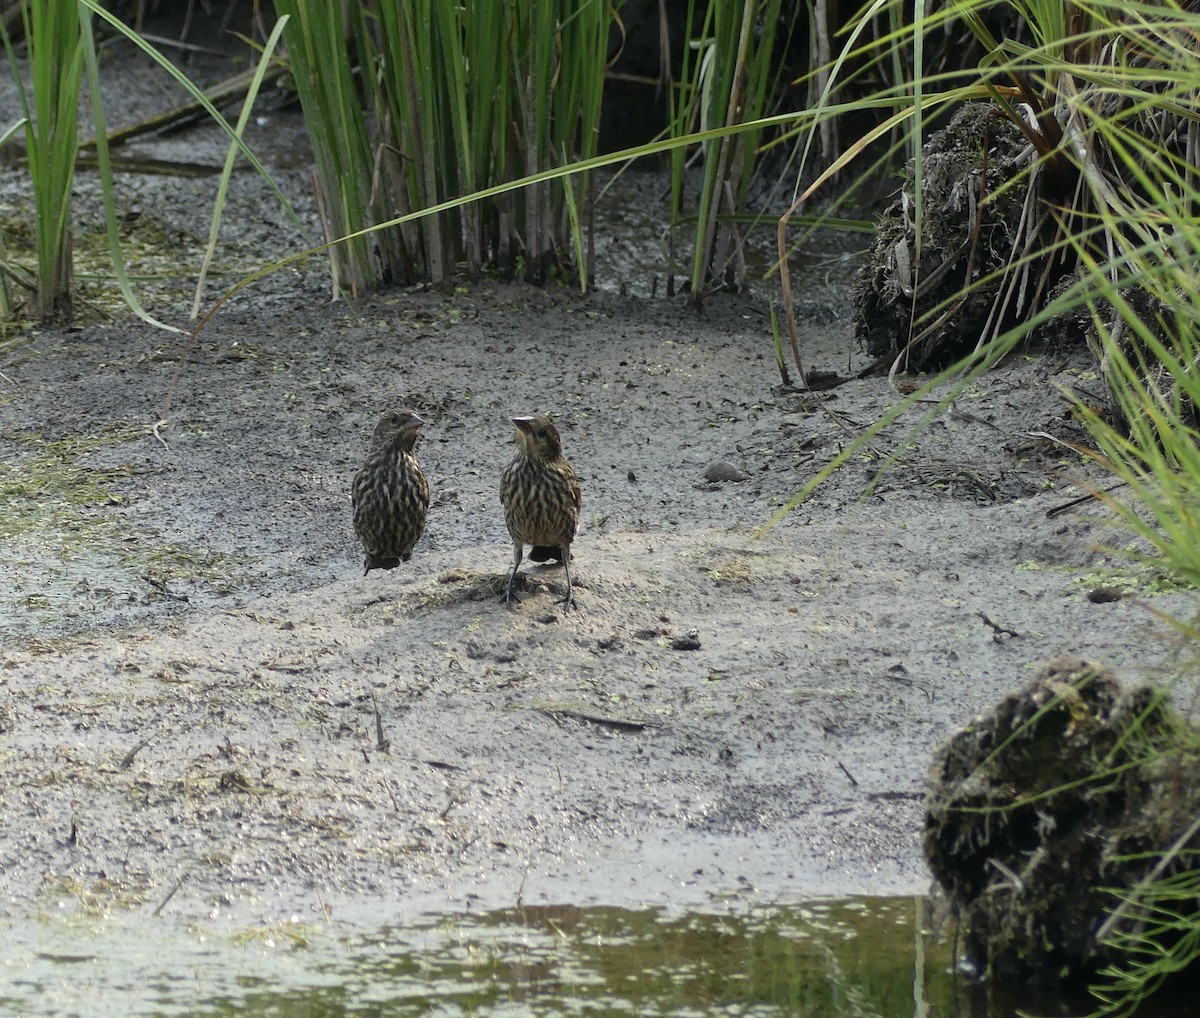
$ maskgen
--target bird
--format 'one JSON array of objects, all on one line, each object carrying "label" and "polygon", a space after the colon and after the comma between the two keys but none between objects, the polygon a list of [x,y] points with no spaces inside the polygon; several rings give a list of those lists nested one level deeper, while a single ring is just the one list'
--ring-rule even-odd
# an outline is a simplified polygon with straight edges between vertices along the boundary
[{"label": "bird", "polygon": [[351,490],[354,528],[365,550],[364,577],[373,569],[391,569],[410,559],[414,547],[424,529],[430,497],[429,484],[414,453],[419,430],[426,422],[412,409],[405,408],[385,413],[375,426],[364,461],[354,477]]},{"label": "bird", "polygon": [[567,589],[562,601],[565,611],[577,606],[573,596],[570,572],[570,546],[575,536],[581,507],[581,489],[579,479],[569,462],[562,455],[560,437],[554,424],[545,416],[512,417],[516,430],[517,452],[502,471],[500,493],[506,524],[514,546],[514,565],[501,600],[510,607],[518,600],[514,588],[525,545],[531,545],[530,558],[537,563],[555,559],[562,560],[566,571]]}]

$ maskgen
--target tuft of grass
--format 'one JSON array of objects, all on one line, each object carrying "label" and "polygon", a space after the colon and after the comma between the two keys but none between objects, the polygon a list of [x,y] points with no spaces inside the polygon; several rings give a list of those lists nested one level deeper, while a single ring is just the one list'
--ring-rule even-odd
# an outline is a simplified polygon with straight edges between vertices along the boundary
[{"label": "tuft of grass", "polygon": [[[684,43],[679,88],[669,90],[669,135],[677,143],[670,152],[672,251],[675,231],[683,222],[694,222],[691,265],[688,275],[691,302],[698,305],[710,289],[744,284],[746,272],[741,249],[746,194],[757,163],[758,144],[764,128],[759,124],[776,92],[772,85],[777,68],[776,33],[781,21],[781,4],[776,0],[705,4],[703,18],[698,20],[695,0],[689,0],[684,25],[700,24],[699,31]],[[700,144],[705,166],[694,218],[684,215],[685,173],[692,133],[721,128],[726,130]],[[744,125],[748,130],[733,132]]]},{"label": "tuft of grass", "polygon": [[[421,0],[321,6],[281,0],[276,7],[288,20],[285,32],[289,58],[319,166],[318,197],[330,250],[335,290],[355,292],[387,282],[438,281],[461,269],[475,277],[486,267],[542,281],[572,262],[582,286],[588,279],[584,233],[588,219],[589,168],[578,164],[595,155],[611,9],[599,0],[514,0],[470,7]],[[548,176],[480,198],[479,191],[569,166],[574,172]],[[477,197],[472,203],[445,204],[468,194]],[[440,206],[437,210],[406,221],[407,214]]]},{"label": "tuft of grass", "polygon": [[31,90],[20,75],[13,44],[1,18],[0,34],[17,86],[22,110],[26,151],[34,193],[37,269],[34,303],[37,316],[44,321],[72,318],[71,196],[77,147],[78,104],[83,71],[83,47],[79,17],[72,3],[31,3],[25,0],[20,5],[23,32],[31,69]]}]

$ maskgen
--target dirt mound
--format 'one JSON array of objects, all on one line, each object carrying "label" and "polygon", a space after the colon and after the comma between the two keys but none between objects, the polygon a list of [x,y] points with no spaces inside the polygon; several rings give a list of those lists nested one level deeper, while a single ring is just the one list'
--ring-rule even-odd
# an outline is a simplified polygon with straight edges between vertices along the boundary
[{"label": "dirt mound", "polygon": [[951,737],[935,757],[925,830],[926,858],[963,929],[966,957],[980,972],[1043,983],[1088,976],[1121,957],[1113,947],[1120,936],[1153,934],[1149,899],[1153,883],[1194,867],[1200,799],[1200,741],[1194,728],[1166,704],[1163,692],[1145,684],[1126,690],[1109,670],[1078,658],[1058,658],[1048,663],[1034,680]]},{"label": "dirt mound", "polygon": [[[1007,279],[1001,270],[1010,262],[1012,238],[1020,236],[1024,188],[1008,186],[1028,165],[1027,145],[1021,131],[989,103],[964,104],[946,127],[932,134],[923,152],[924,179],[922,232],[918,244],[915,202],[910,182],[881,219],[872,248],[860,270],[851,298],[857,340],[873,357],[904,354],[903,366],[921,370],[944,366],[969,353],[998,313],[995,306]],[[1012,316],[1020,310],[1007,305],[1000,316]],[[910,162],[906,175],[911,182],[914,167]]]}]

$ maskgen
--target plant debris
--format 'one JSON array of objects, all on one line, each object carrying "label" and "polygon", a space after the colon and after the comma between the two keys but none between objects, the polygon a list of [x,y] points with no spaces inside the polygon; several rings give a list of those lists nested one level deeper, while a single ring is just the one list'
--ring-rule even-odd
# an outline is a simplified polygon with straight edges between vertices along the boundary
[{"label": "plant debris", "polygon": [[1048,663],[1034,680],[953,735],[936,756],[928,798],[924,841],[927,860],[960,925],[967,960],[981,975],[1049,984],[1087,978],[1123,956],[1114,946],[1120,936],[1141,931],[1149,909],[1138,902],[1151,882],[1195,867],[1200,845],[1195,822],[1200,806],[1200,740],[1197,731],[1167,703],[1164,692],[1144,684],[1127,690],[1108,669],[1084,660],[1060,657]]}]

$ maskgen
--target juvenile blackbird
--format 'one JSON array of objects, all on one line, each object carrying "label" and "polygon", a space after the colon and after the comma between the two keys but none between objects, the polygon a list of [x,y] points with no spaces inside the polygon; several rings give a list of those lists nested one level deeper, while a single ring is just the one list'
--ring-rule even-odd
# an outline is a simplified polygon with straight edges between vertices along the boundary
[{"label": "juvenile blackbird", "polygon": [[514,565],[502,599],[509,607],[517,598],[513,587],[526,544],[531,545],[530,559],[540,562],[555,558],[562,561],[566,570],[567,590],[562,602],[566,610],[575,605],[569,568],[570,546],[575,536],[581,505],[580,482],[572,467],[562,455],[559,435],[553,423],[545,416],[512,418],[517,430],[517,453],[502,471],[500,493],[508,530],[514,544]]},{"label": "juvenile blackbird", "polygon": [[370,441],[365,461],[354,477],[351,493],[354,512],[354,527],[365,549],[364,577],[372,568],[391,569],[410,559],[413,548],[424,529],[430,494],[428,482],[414,454],[419,428],[427,423],[410,408],[386,413],[376,425]]}]

